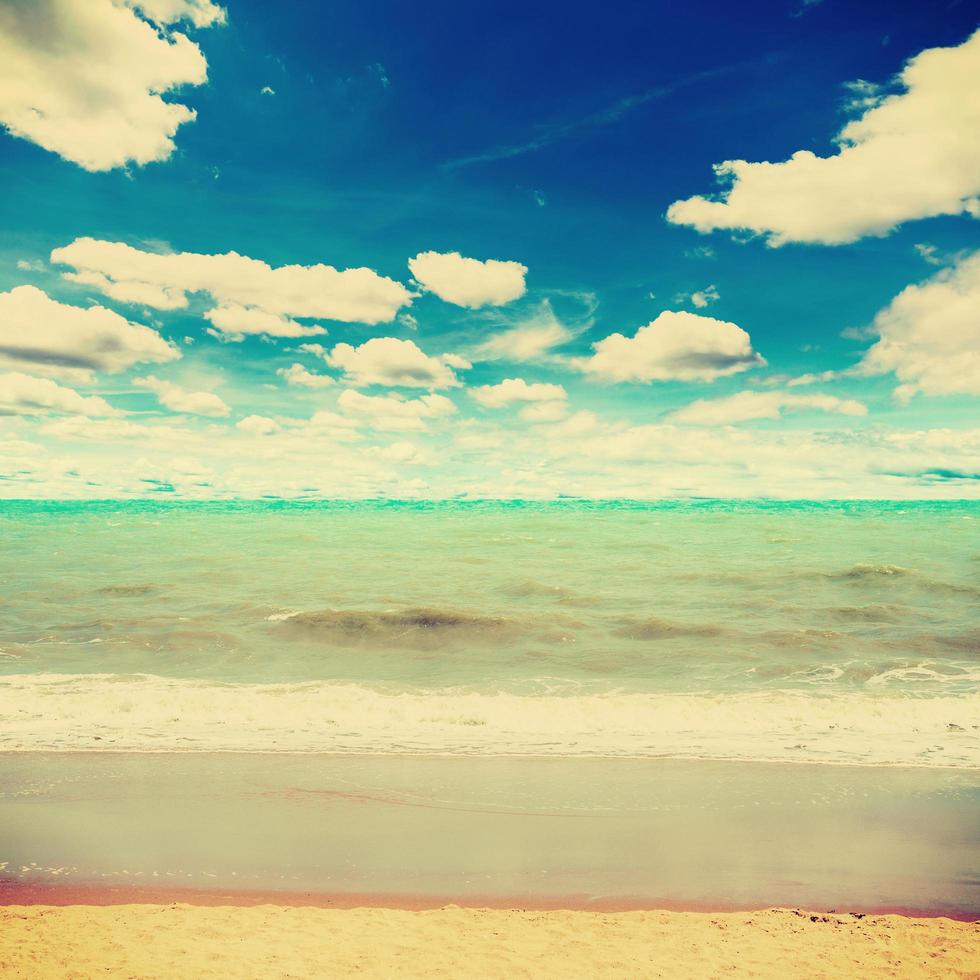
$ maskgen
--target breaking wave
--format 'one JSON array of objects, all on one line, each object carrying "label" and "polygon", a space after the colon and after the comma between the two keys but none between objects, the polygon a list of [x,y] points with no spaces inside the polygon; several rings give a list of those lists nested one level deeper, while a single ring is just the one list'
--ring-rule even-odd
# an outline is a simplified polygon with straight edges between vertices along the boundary
[{"label": "breaking wave", "polygon": [[696,758],[980,768],[980,695],[916,696],[891,692],[884,677],[881,689],[862,694],[782,691],[725,694],[656,694],[584,691],[581,687],[545,687],[546,693],[489,692],[463,688],[387,689],[331,682],[284,684],[228,684],[144,675],[93,674],[89,675],[23,674],[0,678],[0,750],[232,751]]}]

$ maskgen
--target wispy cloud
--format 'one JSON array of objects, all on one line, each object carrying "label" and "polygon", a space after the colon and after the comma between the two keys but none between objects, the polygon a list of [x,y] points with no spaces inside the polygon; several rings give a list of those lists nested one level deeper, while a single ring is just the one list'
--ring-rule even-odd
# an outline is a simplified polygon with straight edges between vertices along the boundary
[{"label": "wispy cloud", "polygon": [[760,59],[723,66],[694,73],[666,84],[649,88],[642,92],[626,96],[603,108],[575,119],[539,124],[537,135],[523,141],[496,146],[484,151],[444,162],[438,166],[443,171],[450,172],[485,163],[508,159],[536,152],[556,143],[614,124],[639,107],[668,97],[695,84],[723,77],[760,62],[770,62],[774,56],[768,55]]}]

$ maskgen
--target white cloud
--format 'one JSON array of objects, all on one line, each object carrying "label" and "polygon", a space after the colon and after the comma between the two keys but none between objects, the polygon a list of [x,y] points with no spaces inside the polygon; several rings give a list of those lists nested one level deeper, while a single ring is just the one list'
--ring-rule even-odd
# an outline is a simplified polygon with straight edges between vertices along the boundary
[{"label": "white cloud", "polygon": [[549,359],[553,349],[567,343],[591,324],[591,316],[574,332],[557,318],[549,301],[545,299],[533,315],[524,319],[512,327],[492,336],[475,348],[472,353],[474,359],[483,361],[502,360],[514,362],[529,362]]},{"label": "white cloud", "polygon": [[290,367],[278,369],[276,373],[285,379],[288,385],[303,386],[311,388],[323,388],[335,384],[335,379],[327,375],[312,373],[299,363],[293,363]]},{"label": "white cloud", "polygon": [[226,304],[205,312],[204,317],[211,322],[216,331],[224,335],[223,339],[238,341],[243,340],[245,335],[262,335],[282,337],[297,337],[321,335],[326,333],[325,329],[318,325],[303,325],[290,318],[254,307],[250,308],[234,304]]},{"label": "white cloud", "polygon": [[261,436],[271,435],[278,431],[280,427],[274,420],[267,417],[256,415],[250,415],[243,418],[236,423],[236,428],[241,431],[251,434]]},{"label": "white cloud", "polygon": [[[90,171],[104,171],[134,163],[140,165],[169,158],[175,147],[173,138],[179,126],[195,119],[196,113],[181,103],[164,101],[163,95],[181,86],[203,84],[207,76],[207,63],[196,43],[169,26],[184,17],[200,28],[223,20],[223,10],[204,0],[153,0],[127,4],[105,0],[33,0],[0,5],[0,121],[12,135],[24,138]],[[131,8],[137,7],[156,22],[152,25]]]},{"label": "white cloud", "polygon": [[417,464],[427,461],[426,454],[415,444],[405,441],[400,441],[378,449],[376,454],[382,459],[405,464]]},{"label": "white cloud", "polygon": [[938,250],[936,246],[928,243],[916,243],[913,247],[918,254],[927,264],[931,265],[942,266],[944,263],[943,259],[938,255]]},{"label": "white cloud", "polygon": [[56,302],[36,287],[24,285],[0,294],[0,366],[25,367],[37,372],[87,380],[93,371],[119,372],[139,362],[163,362],[179,358],[180,352],[149,327],[131,322],[116,313],[101,306],[82,308]]},{"label": "white cloud", "polygon": [[568,406],[566,401],[562,400],[529,403],[519,411],[520,417],[526,421],[537,423],[546,423],[557,422],[565,418],[568,414]]},{"label": "white cloud", "polygon": [[474,388],[469,393],[478,402],[486,407],[495,409],[515,404],[523,404],[519,416],[526,421],[538,423],[561,421],[568,414],[567,393],[562,385],[543,383],[528,383],[522,378],[509,378],[495,385],[486,385]]},{"label": "white cloud", "polygon": [[798,395],[776,391],[743,391],[731,396],[708,400],[698,400],[671,414],[668,418],[674,422],[701,425],[732,425],[740,422],[761,419],[779,419],[786,410],[814,410],[853,416],[863,416],[867,414],[867,407],[859,402],[826,395]]},{"label": "white cloud", "polygon": [[697,308],[706,308],[710,303],[718,301],[720,297],[716,287],[712,284],[702,290],[691,293],[689,298],[692,304]]},{"label": "white cloud", "polygon": [[941,271],[921,284],[908,286],[877,314],[871,328],[881,338],[866,353],[858,368],[859,373],[878,374],[893,372],[902,383],[896,390],[897,397],[904,400],[920,392],[928,395],[961,394],[980,394],[980,250],[961,259],[952,267]]},{"label": "white cloud", "polygon": [[215,393],[203,391],[189,391],[174,383],[151,376],[133,379],[133,384],[150,390],[155,393],[160,403],[175,412],[216,417],[224,417],[230,414],[230,407]]},{"label": "white cloud", "polygon": [[509,378],[495,385],[485,385],[471,389],[470,393],[473,398],[485,407],[498,408],[520,402],[545,402],[562,401],[567,399],[567,393],[563,386],[555,384],[539,383],[528,384],[523,378]]},{"label": "white cloud", "polygon": [[49,379],[30,376],[19,372],[0,374],[0,414],[38,415],[56,413],[86,416],[115,416],[121,414],[100,396],[83,396],[72,389],[61,386]]},{"label": "white cloud", "polygon": [[457,252],[443,253],[430,251],[420,253],[407,262],[412,274],[419,284],[445,301],[459,306],[471,308],[508,303],[522,296],[526,291],[525,278],[527,267],[515,261],[488,260],[484,261],[464,257]]},{"label": "white cloud", "polygon": [[125,6],[139,10],[145,17],[162,26],[170,25],[182,20],[187,20],[197,28],[204,28],[217,24],[225,24],[227,17],[226,11],[211,0],[123,0]]},{"label": "white cloud", "polygon": [[367,396],[348,388],[339,397],[338,406],[345,415],[368,419],[376,429],[392,431],[420,431],[426,428],[424,420],[452,415],[456,412],[456,407],[450,399],[438,394],[427,394],[414,399],[406,399],[394,393],[378,396]]},{"label": "white cloud", "polygon": [[373,324],[390,321],[413,296],[406,287],[367,268],[340,270],[326,265],[270,267],[267,263],[231,252],[226,254],[162,253],[144,251],[122,243],[80,238],[51,252],[51,262],[73,267],[76,271],[64,274],[68,279],[92,286],[119,300],[142,303],[162,310],[186,307],[188,293],[208,293],[218,306],[206,314],[218,328],[234,334],[257,333],[284,336],[302,336],[326,332],[320,327],[304,327],[285,318],[307,317]]},{"label": "white cloud", "polygon": [[356,440],[360,438],[356,430],[360,423],[358,419],[347,417],[336,412],[325,410],[319,410],[305,423],[301,425],[300,430],[304,435],[323,436],[333,439]]},{"label": "white cloud", "polygon": [[765,360],[753,349],[749,334],[733,323],[682,311],[664,311],[652,322],[638,329],[633,337],[613,334],[594,344],[592,357],[573,360],[573,366],[600,379],[612,381],[709,381],[766,364]]},{"label": "white cloud", "polygon": [[328,353],[328,349],[319,343],[305,343],[299,345],[296,349],[300,352],[314,354],[325,359]]},{"label": "white cloud", "polygon": [[746,229],[766,236],[773,247],[790,242],[813,242],[831,245],[852,242],[866,235],[884,235],[902,222],[932,216],[967,212],[980,217],[980,102],[976,80],[980,73],[980,30],[957,47],[927,49],[909,61],[897,79],[906,91],[881,98],[872,98],[864,114],[848,123],[835,138],[841,150],[834,156],[820,157],[808,150],[798,150],[788,161],[752,163],[742,160],[727,161],[714,167],[719,178],[731,182],[719,201],[697,196],[673,203],[667,212],[668,221],[692,226],[702,233],[720,229]]},{"label": "white cloud", "polygon": [[804,386],[816,383],[822,383],[835,380],[841,376],[841,372],[831,369],[820,372],[807,373],[787,379],[785,383],[787,387],[793,387]]},{"label": "white cloud", "polygon": [[359,387],[374,385],[413,387],[435,389],[460,386],[460,382],[453,369],[464,369],[470,366],[466,360],[452,354],[430,357],[411,341],[388,337],[370,339],[358,347],[345,343],[337,344],[326,358],[328,365],[344,370],[346,382]]}]

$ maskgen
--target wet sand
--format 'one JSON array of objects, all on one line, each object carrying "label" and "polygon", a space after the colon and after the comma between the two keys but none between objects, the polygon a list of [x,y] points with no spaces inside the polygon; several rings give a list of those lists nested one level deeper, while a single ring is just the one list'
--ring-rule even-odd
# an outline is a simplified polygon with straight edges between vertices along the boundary
[{"label": "wet sand", "polygon": [[432,904],[550,906],[571,900],[581,908],[741,909],[781,906],[844,911],[902,910],[929,915],[980,916],[980,847],[975,826],[980,783],[974,772],[795,765],[587,759],[492,759],[224,754],[0,753],[0,876],[20,886],[84,886],[262,893],[281,905],[287,895],[378,896],[383,904],[402,904],[413,895]]}]

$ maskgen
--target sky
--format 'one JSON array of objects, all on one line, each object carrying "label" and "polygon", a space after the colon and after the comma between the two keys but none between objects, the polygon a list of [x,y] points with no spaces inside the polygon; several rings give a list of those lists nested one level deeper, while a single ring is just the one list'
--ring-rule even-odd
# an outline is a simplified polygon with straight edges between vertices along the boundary
[{"label": "sky", "polygon": [[702,497],[951,499],[980,497],[980,21],[971,3],[777,0],[739,5],[651,2],[425,3],[214,0],[0,0],[0,498],[636,498]]}]

